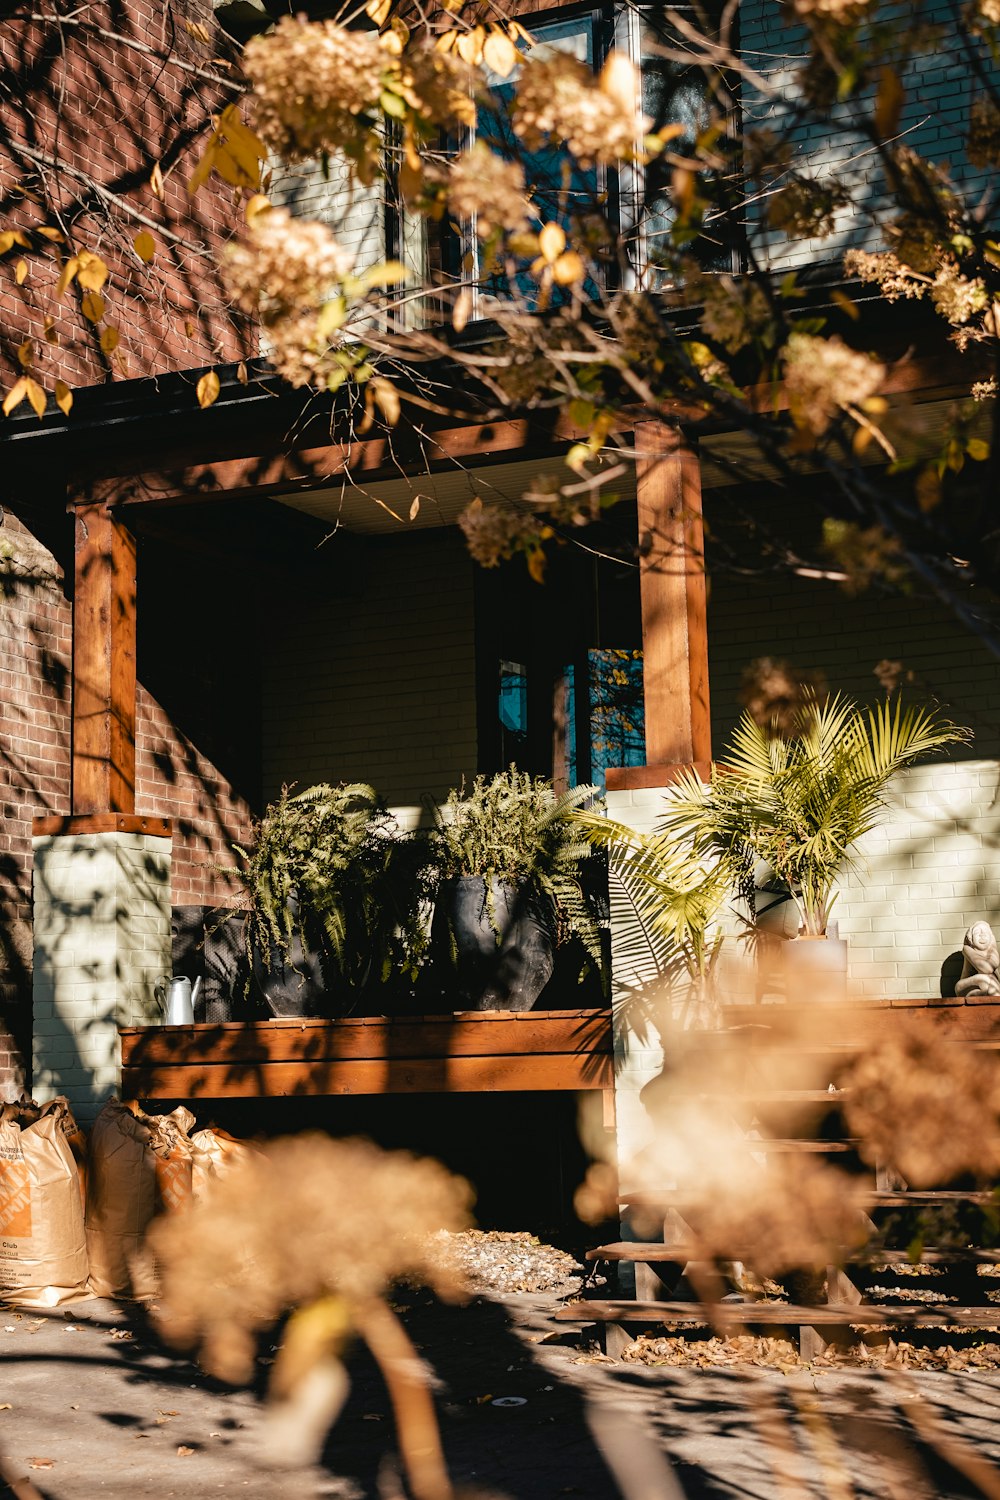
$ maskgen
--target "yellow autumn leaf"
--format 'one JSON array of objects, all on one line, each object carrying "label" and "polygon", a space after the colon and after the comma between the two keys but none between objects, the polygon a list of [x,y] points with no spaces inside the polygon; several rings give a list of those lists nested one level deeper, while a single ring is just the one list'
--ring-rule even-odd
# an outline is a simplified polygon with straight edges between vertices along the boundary
[{"label": "yellow autumn leaf", "polygon": [[538,237],[540,251],[543,258],[547,264],[552,265],[565,250],[566,242],[565,232],[560,225],[554,222],[549,222],[543,226]]},{"label": "yellow autumn leaf", "polygon": [[27,394],[27,381],[25,377],[21,377],[15,383],[5,398],[2,406],[3,414],[7,416],[20,404]]},{"label": "yellow autumn leaf", "polygon": [[392,0],[366,0],[365,12],[379,29],[386,24],[392,9]]},{"label": "yellow autumn leaf", "polygon": [[57,380],[55,386],[55,398],[57,405],[64,415],[68,415],[73,405],[73,393],[65,382],[61,380]]},{"label": "yellow autumn leaf", "polygon": [[78,261],[75,256],[69,258],[64,264],[57,284],[56,291],[57,296],[63,296],[76,276],[78,268]]},{"label": "yellow autumn leaf", "polygon": [[164,198],[164,181],[162,171],[158,161],[153,168],[149,180],[151,189],[156,197],[162,201]]},{"label": "yellow autumn leaf", "polygon": [[568,286],[579,282],[584,279],[586,272],[584,263],[580,255],[573,250],[559,255],[552,267],[553,280],[559,285]]},{"label": "yellow autumn leaf", "polygon": [[527,553],[527,563],[529,574],[534,581],[540,584],[544,582],[546,559],[544,551],[541,547],[534,547]]},{"label": "yellow autumn leaf", "polygon": [[92,323],[98,323],[104,315],[106,305],[103,296],[97,291],[86,291],[81,300],[81,306],[84,316]]},{"label": "yellow autumn leaf", "polygon": [[217,399],[220,391],[220,383],[218,375],[214,370],[210,370],[199,379],[196,389],[197,399],[200,407],[207,408]]},{"label": "yellow autumn leaf", "polygon": [[15,268],[15,281],[18,286],[23,285],[28,273],[28,263],[21,257],[17,262]]},{"label": "yellow autumn leaf", "polygon": [[100,345],[103,352],[109,355],[117,348],[119,341],[119,332],[117,328],[109,326],[102,331],[100,339]]},{"label": "yellow autumn leaf", "polygon": [[518,59],[518,53],[514,44],[507,35],[499,31],[492,31],[486,40],[483,49],[483,59],[489,68],[503,78],[507,78],[516,66]]},{"label": "yellow autumn leaf", "polygon": [[246,223],[251,224],[260,213],[268,211],[272,206],[268,197],[262,193],[252,194],[247,202],[245,210]]},{"label": "yellow autumn leaf", "polygon": [[241,385],[246,386],[248,383],[248,371],[245,361],[240,361],[237,367],[236,373],[237,379]]},{"label": "yellow autumn leaf", "polygon": [[29,338],[24,340],[18,348],[17,353],[18,362],[23,369],[29,369],[33,363],[34,353],[34,346],[32,340]]},{"label": "yellow autumn leaf", "polygon": [[456,44],[459,55],[467,64],[472,65],[478,64],[482,60],[485,40],[485,27],[478,25],[471,30],[460,35]]},{"label": "yellow autumn leaf", "polygon": [[633,62],[623,51],[611,51],[599,75],[599,86],[602,93],[615,102],[624,115],[636,112],[638,98],[639,82],[637,71]]},{"label": "yellow autumn leaf", "polygon": [[44,320],[44,337],[47,343],[55,345],[58,344],[58,334],[55,327],[55,322],[53,318],[47,315]]},{"label": "yellow autumn leaf", "polygon": [[109,270],[102,258],[84,249],[78,256],[77,282],[84,290],[96,293],[100,293],[109,276]]},{"label": "yellow autumn leaf", "polygon": [[454,305],[452,316],[452,326],[456,332],[461,333],[468,323],[473,307],[473,300],[471,292],[467,286],[463,286],[459,292]]},{"label": "yellow autumn leaf", "polygon": [[32,377],[25,377],[26,393],[29,401],[36,414],[40,418],[44,415],[47,403],[47,398],[44,390]]},{"label": "yellow autumn leaf", "polygon": [[156,252],[156,242],[154,236],[147,230],[143,230],[136,235],[133,241],[133,248],[137,256],[144,264],[148,264],[154,259]]},{"label": "yellow autumn leaf", "polygon": [[394,385],[389,381],[381,377],[377,377],[370,383],[376,403],[390,427],[398,422],[401,408],[399,395]]},{"label": "yellow autumn leaf", "polygon": [[412,501],[409,509],[408,518],[411,522],[415,521],[419,513],[421,501],[421,497],[418,493]]},{"label": "yellow autumn leaf", "polygon": [[[50,226],[35,226],[35,233],[53,242],[63,242],[63,236],[59,230]],[[21,243],[24,241],[17,241]]]}]

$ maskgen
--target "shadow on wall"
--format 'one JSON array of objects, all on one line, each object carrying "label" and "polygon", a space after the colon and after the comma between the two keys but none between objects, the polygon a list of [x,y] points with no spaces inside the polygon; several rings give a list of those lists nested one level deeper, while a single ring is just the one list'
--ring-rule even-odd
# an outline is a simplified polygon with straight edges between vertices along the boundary
[{"label": "shadow on wall", "polygon": [[65,1093],[81,1119],[91,1119],[119,1083],[118,1027],[152,1022],[159,1016],[153,988],[168,970],[170,955],[169,886],[169,840],[138,834],[108,834],[59,837],[38,841],[34,873],[35,916],[33,1084],[40,1099]]}]

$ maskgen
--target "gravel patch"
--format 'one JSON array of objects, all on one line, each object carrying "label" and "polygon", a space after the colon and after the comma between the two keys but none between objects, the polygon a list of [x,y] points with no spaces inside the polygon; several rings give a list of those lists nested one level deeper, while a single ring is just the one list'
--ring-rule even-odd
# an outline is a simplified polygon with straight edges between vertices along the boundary
[{"label": "gravel patch", "polygon": [[442,1234],[445,1252],[462,1273],[474,1292],[497,1295],[568,1290],[585,1276],[585,1270],[571,1254],[543,1243],[527,1232],[486,1231],[470,1230],[454,1234]]}]

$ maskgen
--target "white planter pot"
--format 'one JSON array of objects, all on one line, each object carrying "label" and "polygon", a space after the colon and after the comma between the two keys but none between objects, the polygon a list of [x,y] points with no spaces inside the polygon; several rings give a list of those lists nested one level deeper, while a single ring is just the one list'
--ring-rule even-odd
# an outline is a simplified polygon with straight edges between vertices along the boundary
[{"label": "white planter pot", "polygon": [[827,936],[817,937],[801,935],[782,944],[782,957],[788,993],[792,994],[799,986],[814,983],[825,991],[842,994],[846,988],[848,965],[848,946],[845,939]]}]

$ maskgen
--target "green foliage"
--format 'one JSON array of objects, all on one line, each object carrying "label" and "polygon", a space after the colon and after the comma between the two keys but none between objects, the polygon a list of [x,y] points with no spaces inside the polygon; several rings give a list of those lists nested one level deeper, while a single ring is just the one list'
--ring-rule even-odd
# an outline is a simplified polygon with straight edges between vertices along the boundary
[{"label": "green foliage", "polygon": [[710,977],[711,966],[722,938],[710,931],[730,888],[728,869],[718,860],[706,866],[692,858],[690,847],[662,831],[643,833],[594,813],[580,812],[577,821],[594,846],[607,852],[610,873],[621,901],[632,917],[620,933],[617,950],[621,967],[631,975],[647,976],[655,982],[680,975],[693,985],[703,985]]},{"label": "green foliage", "polygon": [[397,969],[413,974],[423,954],[424,939],[418,911],[427,886],[422,854],[412,839],[403,836],[371,787],[363,784],[331,786],[320,783],[293,796],[287,787],[255,825],[252,848],[234,847],[241,862],[236,873],[248,899],[247,954],[260,953],[266,963],[288,959],[293,939],[299,938],[307,949],[320,939],[332,978],[353,989],[386,982]]},{"label": "green foliage", "polygon": [[970,733],[930,707],[904,707],[898,697],[867,710],[842,695],[807,702],[799,732],[789,736],[770,734],[747,713],[739,722],[728,757],[713,767],[710,785],[705,786],[694,772],[683,773],[668,800],[662,828],[671,839],[686,841],[694,861],[721,861],[736,888],[752,902],[755,869],[762,861],[797,902],[806,934],[825,934],[836,879],[851,860],[851,849],[879,822],[885,810],[888,787],[896,774],[919,758],[970,738]]},{"label": "green foliage", "polygon": [[470,788],[453,789],[436,812],[436,828],[432,839],[434,863],[441,879],[475,875],[525,887],[550,900],[557,916],[557,939],[576,935],[596,968],[603,968],[600,932],[581,885],[579,875],[592,850],[573,814],[596,794],[595,787],[583,786],[558,796],[549,780],[519,772],[514,765],[490,779],[478,775]]}]

